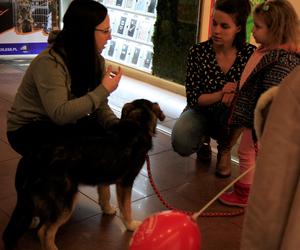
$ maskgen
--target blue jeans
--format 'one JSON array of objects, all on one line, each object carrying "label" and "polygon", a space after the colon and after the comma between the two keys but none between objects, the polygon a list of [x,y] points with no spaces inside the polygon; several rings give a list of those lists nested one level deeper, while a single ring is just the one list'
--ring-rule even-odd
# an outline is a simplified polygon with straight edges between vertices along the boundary
[{"label": "blue jeans", "polygon": [[174,151],[183,156],[188,156],[198,151],[203,144],[208,138],[212,138],[218,141],[218,142],[224,139],[226,140],[226,134],[224,124],[224,122],[227,122],[227,114],[226,109],[220,109],[220,111],[215,113],[216,114],[209,113],[199,109],[188,109],[182,113],[176,122],[173,128],[171,138],[172,144]]},{"label": "blue jeans", "polygon": [[190,109],[183,112],[176,122],[173,128],[171,138],[172,144],[174,151],[183,156],[188,156],[195,152],[200,148],[203,143],[208,132],[208,128],[207,127],[209,122],[206,116],[202,113],[193,109]]}]

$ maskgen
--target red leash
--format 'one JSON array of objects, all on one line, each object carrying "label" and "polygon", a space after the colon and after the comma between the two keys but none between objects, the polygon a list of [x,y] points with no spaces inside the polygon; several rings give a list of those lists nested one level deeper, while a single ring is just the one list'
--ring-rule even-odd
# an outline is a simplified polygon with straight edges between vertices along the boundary
[{"label": "red leash", "polygon": [[[157,188],[154,182],[153,177],[151,172],[150,161],[149,157],[150,156],[146,155],[146,160],[148,175],[150,183],[157,196],[164,206],[170,210],[177,211],[184,213],[188,215],[192,215],[196,213],[189,211],[184,211],[177,209],[173,207],[167,202],[164,199]],[[227,217],[236,216],[240,215],[244,213],[244,209],[238,209],[237,211],[229,212],[203,212],[198,216],[205,217]]]}]

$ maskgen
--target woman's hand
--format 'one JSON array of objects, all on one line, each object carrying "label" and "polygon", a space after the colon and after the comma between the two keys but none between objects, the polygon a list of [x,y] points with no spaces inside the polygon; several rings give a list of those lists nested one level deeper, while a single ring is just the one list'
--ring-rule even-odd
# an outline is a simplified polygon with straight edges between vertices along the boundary
[{"label": "woman's hand", "polygon": [[205,106],[213,104],[220,101],[229,107],[231,104],[234,98],[237,86],[237,83],[233,82],[229,82],[224,85],[223,89],[212,93],[201,94],[198,98],[198,102],[199,106]]},{"label": "woman's hand", "polygon": [[235,93],[237,87],[237,83],[233,82],[227,82],[223,87],[223,88],[222,90],[224,94],[227,93]]},{"label": "woman's hand", "polygon": [[222,101],[220,101],[226,105],[224,106],[230,107],[235,96],[235,94],[233,93],[225,93],[222,98]]},{"label": "woman's hand", "polygon": [[231,106],[233,100],[235,96],[237,85],[237,84],[233,82],[229,82],[225,84],[222,90],[223,94],[223,96],[221,102],[225,104],[227,107]]},{"label": "woman's hand", "polygon": [[113,71],[111,66],[110,64],[107,68],[107,69],[102,81],[102,84],[106,89],[109,93],[111,93],[117,88],[122,75],[122,71],[120,67],[119,66],[117,71]]}]

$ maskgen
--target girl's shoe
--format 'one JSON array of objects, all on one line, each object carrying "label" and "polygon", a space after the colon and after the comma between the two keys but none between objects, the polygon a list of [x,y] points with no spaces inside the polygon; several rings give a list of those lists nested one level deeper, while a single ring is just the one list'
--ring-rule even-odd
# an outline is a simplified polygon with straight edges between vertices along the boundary
[{"label": "girl's shoe", "polygon": [[245,184],[238,182],[234,184],[234,188],[233,191],[224,193],[219,197],[219,201],[223,203],[224,204],[231,206],[246,207],[248,206],[248,200],[250,189],[250,184]]}]

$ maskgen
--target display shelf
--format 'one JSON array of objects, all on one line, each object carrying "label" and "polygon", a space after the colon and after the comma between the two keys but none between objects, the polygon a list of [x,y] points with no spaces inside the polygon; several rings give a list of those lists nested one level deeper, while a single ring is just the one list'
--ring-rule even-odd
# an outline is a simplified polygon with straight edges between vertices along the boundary
[{"label": "display shelf", "polygon": [[102,2],[108,9],[108,13],[110,17],[110,22],[112,30],[112,38],[108,43],[102,54],[105,58],[118,63],[150,73],[151,73],[153,52],[153,48],[152,37],[154,29],[154,24],[156,20],[156,0],[103,0]]},{"label": "display shelf", "polygon": [[112,10],[117,10],[122,11],[126,10],[127,13],[131,13],[131,14],[143,16],[151,18],[156,18],[156,14],[147,12],[136,11],[131,9],[125,8],[125,9],[121,7],[115,6],[108,6],[106,7]]}]

